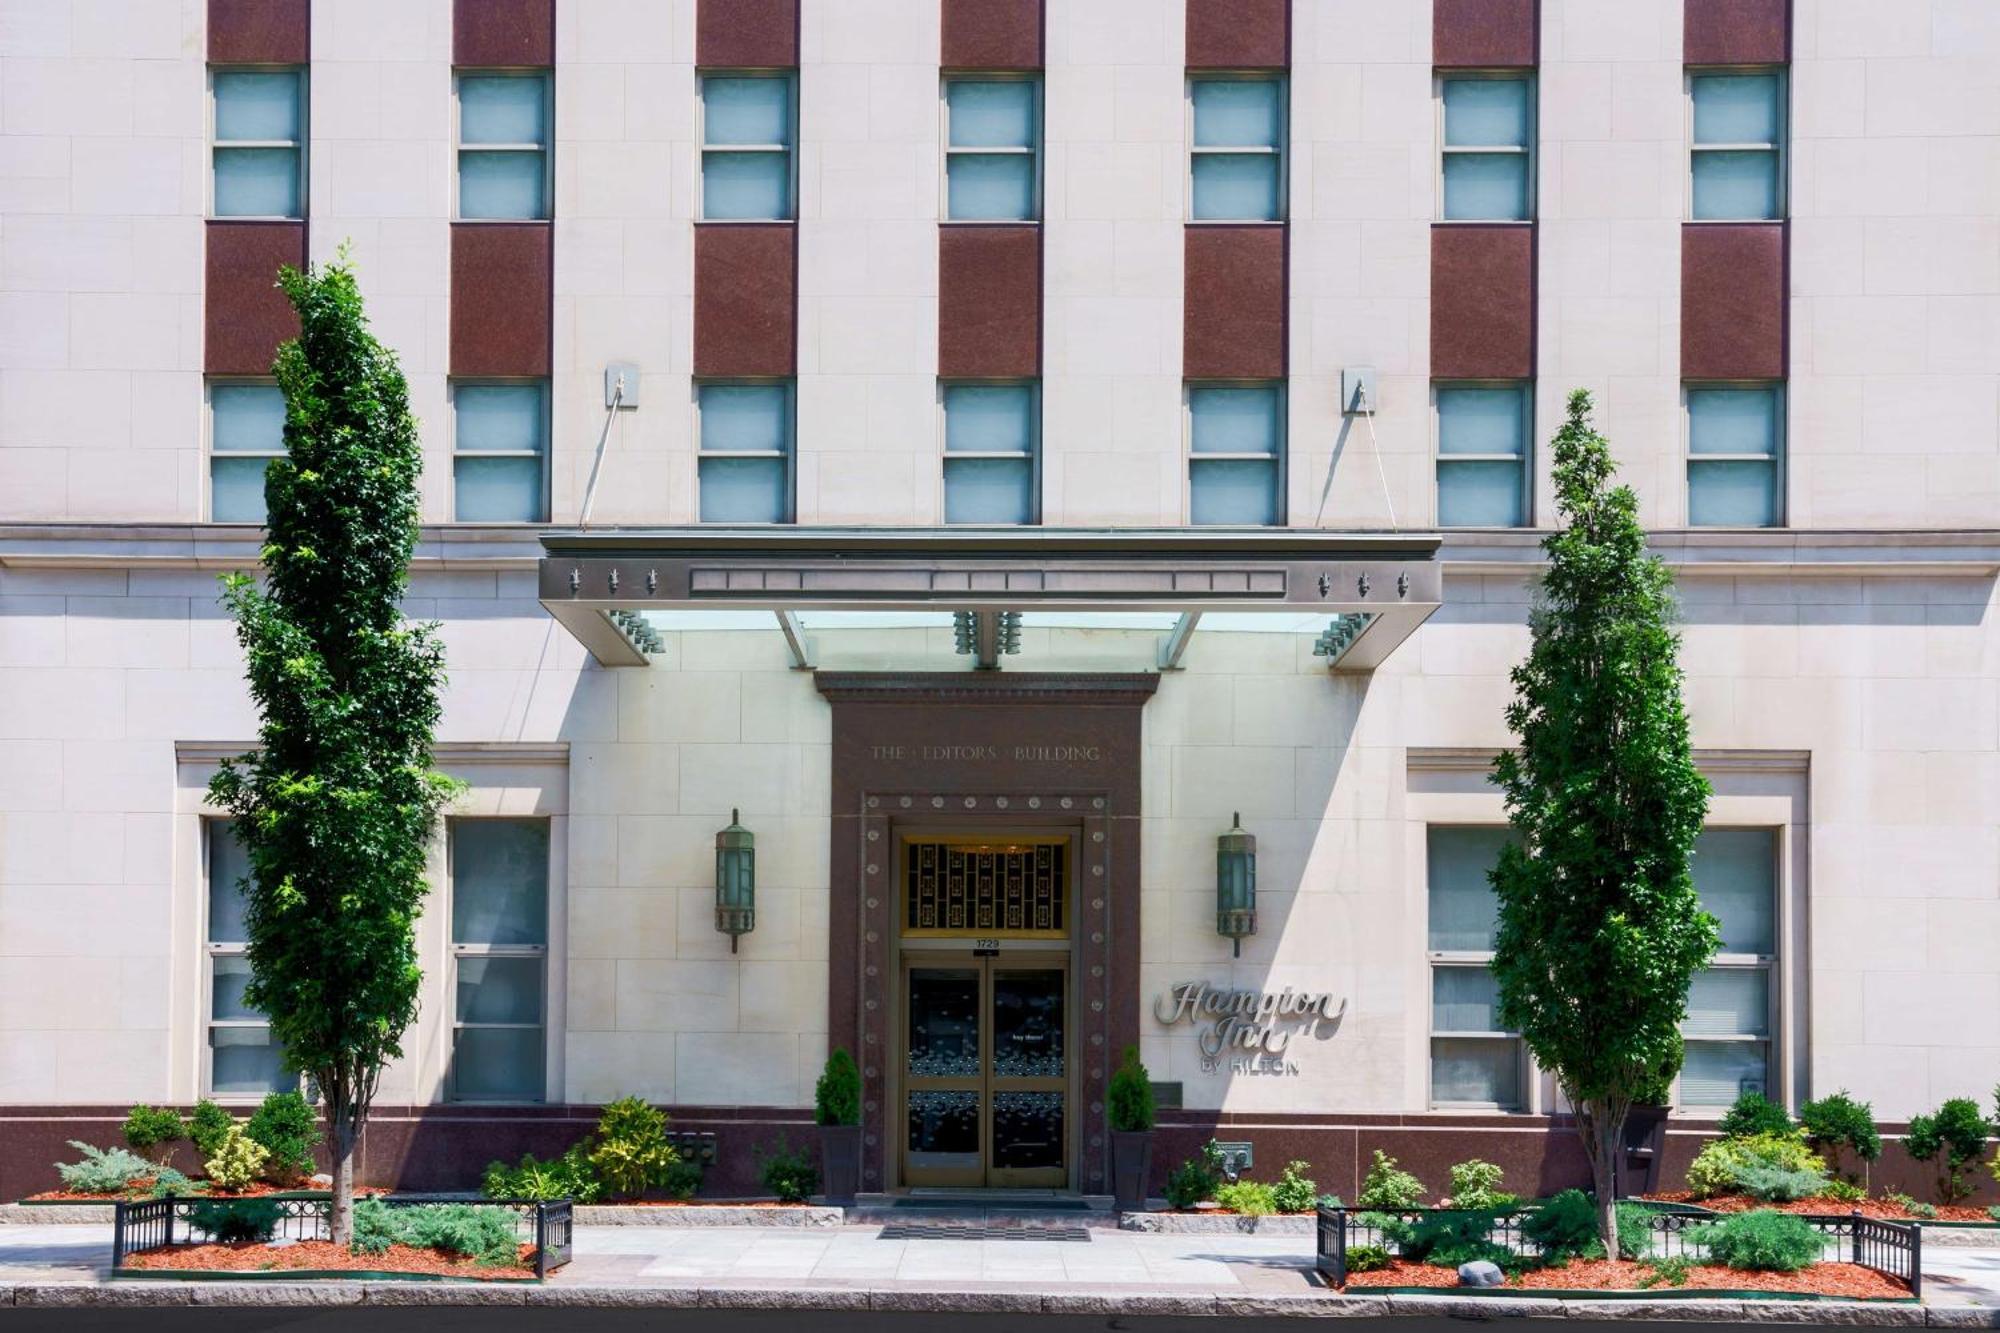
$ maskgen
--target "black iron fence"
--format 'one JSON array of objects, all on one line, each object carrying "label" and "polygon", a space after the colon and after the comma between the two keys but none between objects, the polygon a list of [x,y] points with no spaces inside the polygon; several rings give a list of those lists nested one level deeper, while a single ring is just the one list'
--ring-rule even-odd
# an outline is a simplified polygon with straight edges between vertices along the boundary
[{"label": "black iron fence", "polygon": [[[1870,1218],[1857,1212],[1846,1215],[1796,1215],[1819,1235],[1821,1246],[1820,1262],[1851,1262],[1907,1284],[1913,1298],[1921,1295],[1921,1227]],[[1361,1246],[1379,1247],[1394,1255],[1400,1251],[1396,1234],[1402,1227],[1453,1214],[1436,1209],[1358,1210],[1321,1206],[1317,1215],[1316,1269],[1336,1288],[1347,1285],[1349,1249]],[[1661,1209],[1639,1213],[1646,1234],[1639,1258],[1706,1261],[1704,1248],[1693,1232],[1722,1220],[1722,1216],[1705,1211]],[[1511,1253],[1534,1259],[1539,1252],[1522,1229],[1533,1208],[1476,1215],[1487,1220],[1485,1239]],[[1620,1219],[1621,1236],[1632,1215]]]},{"label": "black iron fence", "polygon": [[[322,1241],[331,1239],[331,1199],[326,1197],[255,1196],[238,1198],[168,1196],[161,1198],[115,1204],[112,1271],[125,1270],[128,1256],[167,1245],[211,1243],[235,1236],[229,1229],[232,1214],[255,1209],[261,1233],[263,1218],[273,1220],[269,1240]],[[511,1214],[517,1240],[534,1245],[533,1265],[538,1279],[571,1261],[573,1241],[572,1201],[474,1200],[406,1195],[381,1197],[380,1202],[392,1208],[449,1202],[504,1210]]]}]

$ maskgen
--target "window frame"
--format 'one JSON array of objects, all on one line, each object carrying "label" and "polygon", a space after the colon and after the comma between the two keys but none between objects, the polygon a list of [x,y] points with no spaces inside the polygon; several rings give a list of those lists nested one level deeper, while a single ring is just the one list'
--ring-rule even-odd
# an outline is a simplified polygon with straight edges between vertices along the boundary
[{"label": "window frame", "polygon": [[[1720,531],[1766,531],[1788,528],[1788,472],[1789,398],[1786,381],[1781,379],[1758,379],[1750,380],[1683,380],[1680,389],[1683,517],[1686,527]],[[1737,391],[1770,390],[1775,396],[1773,416],[1773,446],[1771,454],[1695,453],[1692,448],[1692,415],[1690,393],[1711,390]],[[1770,523],[1747,528],[1740,525],[1697,524],[1693,518],[1694,464],[1698,462],[1743,463],[1768,463],[1772,469],[1773,504]]]},{"label": "window frame", "polygon": [[[1430,398],[1432,468],[1435,526],[1453,531],[1517,531],[1536,527],[1536,460],[1534,430],[1535,380],[1521,379],[1432,380]],[[1517,455],[1469,453],[1445,453],[1442,449],[1441,391],[1465,389],[1483,390],[1498,389],[1519,391],[1521,402],[1521,452]],[[1446,463],[1493,463],[1497,462],[1516,463],[1520,470],[1520,523],[1506,526],[1445,524],[1442,515],[1443,473]]]},{"label": "window frame", "polygon": [[[225,1105],[256,1105],[268,1094],[261,1092],[217,1092],[214,1080],[214,1034],[218,1028],[271,1031],[270,1019],[218,1019],[213,1011],[217,958],[247,956],[247,941],[215,941],[211,936],[212,903],[215,891],[212,856],[214,840],[233,819],[226,815],[204,815],[199,818],[200,839],[199,916],[202,943],[200,998],[201,1038],[199,1084],[203,1095]],[[291,1088],[304,1087],[304,1075],[296,1075]]]},{"label": "window frame", "polygon": [[[1684,221],[1698,225],[1740,225],[1746,223],[1778,223],[1790,220],[1789,149],[1791,122],[1789,65],[1779,64],[1685,66],[1683,73],[1683,105],[1686,164],[1684,170]],[[1772,76],[1776,81],[1776,140],[1771,143],[1700,143],[1695,137],[1695,80],[1715,76],[1746,76]],[[1769,217],[1734,217],[1698,218],[1695,209],[1695,160],[1700,153],[1743,152],[1753,151],[1775,153],[1774,214]]]},{"label": "window frame", "polygon": [[[447,379],[447,415],[449,420],[450,496],[451,522],[480,525],[541,526],[552,522],[553,395],[551,377],[455,376]],[[541,390],[541,436],[544,446],[541,450],[460,449],[457,392],[467,386],[535,386]],[[458,516],[458,463],[461,458],[518,458],[531,456],[540,459],[538,504],[541,518],[530,520],[463,519]]]},{"label": "window frame", "polygon": [[[690,409],[692,416],[692,518],[697,525],[725,527],[729,526],[780,527],[797,524],[798,453],[797,380],[792,377],[717,376],[692,379],[690,389]],[[713,386],[777,387],[784,392],[785,447],[782,451],[758,450],[708,450],[703,448],[701,390]],[[785,464],[783,517],[774,522],[745,523],[741,520],[704,520],[701,516],[701,462],[707,458],[765,459],[782,456]]]},{"label": "window frame", "polygon": [[[206,119],[207,155],[204,210],[206,220],[229,222],[304,221],[310,216],[308,152],[311,137],[309,64],[211,63],[206,66]],[[299,136],[296,140],[223,140],[218,135],[217,75],[236,73],[266,74],[289,73],[294,76],[298,114]],[[219,214],[216,210],[216,152],[223,148],[282,148],[293,152],[299,210],[296,214]]]},{"label": "window frame", "polygon": [[[1265,69],[1187,71],[1183,91],[1185,153],[1183,211],[1184,225],[1197,226],[1285,225],[1289,222],[1290,116],[1290,72]],[[1277,88],[1278,121],[1276,143],[1270,147],[1240,146],[1196,146],[1195,86],[1200,83],[1229,83],[1234,82],[1270,83]],[[1199,155],[1223,156],[1265,154],[1276,156],[1276,206],[1273,218],[1198,218],[1195,214],[1195,162]]]},{"label": "window frame", "polygon": [[[552,1049],[551,942],[555,937],[555,829],[548,815],[449,815],[444,820],[445,950],[450,1036],[441,1089],[445,1103],[463,1105],[551,1105],[551,1072],[555,1066]],[[474,822],[535,823],[543,827],[546,850],[543,944],[537,945],[464,944],[456,939],[453,923],[457,891],[456,826]],[[509,1097],[466,1096],[458,1089],[458,1052],[460,1033],[468,1029],[520,1031],[537,1029],[541,1034],[541,1093],[530,1101]],[[541,997],[539,1024],[467,1022],[458,1016],[458,975],[461,962],[468,958],[532,958],[537,960]]]},{"label": "window frame", "polygon": [[[1183,481],[1182,525],[1188,527],[1251,527],[1278,529],[1288,526],[1289,500],[1289,379],[1200,379],[1184,379],[1181,393]],[[1193,445],[1194,427],[1194,392],[1206,389],[1254,389],[1269,388],[1276,394],[1275,420],[1277,437],[1271,453],[1219,452],[1196,452]],[[1198,462],[1223,461],[1273,461],[1274,517],[1269,525],[1197,524],[1193,518],[1196,467]]]},{"label": "window frame", "polygon": [[[236,523],[246,520],[217,519],[214,514],[215,480],[215,464],[218,459],[263,458],[267,469],[270,461],[289,456],[280,436],[280,445],[275,451],[243,450],[218,451],[215,447],[215,414],[214,389],[218,386],[242,386],[277,387],[274,376],[209,375],[203,379],[203,401],[202,442],[205,457],[203,511],[205,521]],[[268,513],[262,523],[268,525]]]},{"label": "window frame", "polygon": [[[1020,523],[997,526],[1020,527],[1039,527],[1043,522],[1042,409],[1041,383],[1039,379],[1009,378],[941,378],[937,382],[937,420],[939,460],[938,518],[941,526],[954,527],[996,526],[991,524],[952,523],[947,517],[949,510],[949,464],[954,460],[1027,460],[1029,467],[1029,514]],[[1026,388],[1029,397],[1028,444],[1026,451],[950,450],[948,446],[949,415],[947,401],[947,390],[961,387]]]},{"label": "window frame", "polygon": [[[800,104],[798,71],[790,68],[769,68],[705,67],[696,70],[694,139],[696,192],[694,220],[697,224],[736,225],[766,225],[776,222],[796,222],[800,216],[799,179]],[[710,79],[742,79],[762,78],[780,81],[785,86],[788,143],[781,145],[715,145],[714,151],[737,153],[784,153],[786,160],[787,208],[782,216],[767,218],[712,218],[707,215],[706,157],[711,148],[706,139],[707,84]]]},{"label": "window frame", "polygon": [[[1530,225],[1539,219],[1539,80],[1536,69],[1496,68],[1438,71],[1433,76],[1434,132],[1437,149],[1434,162],[1435,223],[1453,226],[1500,225]],[[1525,143],[1519,146],[1497,145],[1447,146],[1445,84],[1457,81],[1516,81],[1527,85]],[[1445,163],[1448,156],[1504,155],[1523,154],[1526,160],[1525,198],[1526,214],[1521,218],[1448,218],[1445,203]]]},{"label": "window frame", "polygon": [[[1510,1030],[1474,1031],[1439,1028],[1436,1018],[1436,974],[1442,970],[1480,967],[1490,972],[1496,951],[1435,949],[1430,946],[1431,840],[1437,830],[1468,829],[1481,831],[1504,830],[1508,825],[1456,820],[1438,820],[1424,822],[1424,874],[1425,1040],[1425,1066],[1424,1093],[1426,1109],[1437,1111],[1532,1115],[1536,1067],[1519,1032]],[[1435,1095],[1435,1049],[1439,1039],[1509,1043],[1513,1048],[1519,1097],[1514,1104],[1494,1101],[1440,1101]]]},{"label": "window frame", "polygon": [[[515,67],[454,66],[451,71],[451,221],[455,224],[514,224],[553,221],[554,211],[553,151],[556,137],[553,66]],[[543,124],[546,138],[545,143],[464,143],[462,132],[462,83],[467,77],[535,79],[541,84]],[[537,152],[541,158],[543,211],[535,217],[465,217],[461,209],[462,155],[467,152],[526,152]]]},{"label": "window frame", "polygon": [[[1785,827],[1767,822],[1731,823],[1704,823],[1701,832],[1768,832],[1771,844],[1770,889],[1770,933],[1774,953],[1760,954],[1717,952],[1702,971],[1760,972],[1764,975],[1765,1031],[1761,1034],[1688,1034],[1682,1021],[1682,1042],[1721,1045],[1761,1044],[1764,1056],[1764,1096],[1789,1108],[1788,1082],[1781,1072],[1779,1059],[1786,1015],[1780,988],[1784,981],[1783,954],[1788,924],[1784,907],[1787,891],[1784,870],[1788,853]],[[1684,1062],[1682,1071],[1676,1074],[1670,1102],[1676,1113],[1720,1117],[1727,1112],[1734,1099],[1713,1103],[1688,1104],[1683,1095]]]},{"label": "window frame", "polygon": [[[947,69],[940,72],[939,85],[941,163],[939,181],[938,218],[942,226],[1021,226],[1041,223],[1045,213],[1043,169],[1045,138],[1045,92],[1040,70]],[[1008,83],[1028,84],[1031,88],[1031,143],[1028,147],[984,146],[955,147],[951,142],[951,91],[953,84]],[[950,169],[953,156],[1012,156],[1025,155],[1031,160],[1031,194],[1029,215],[1024,218],[953,218],[950,209]]]}]

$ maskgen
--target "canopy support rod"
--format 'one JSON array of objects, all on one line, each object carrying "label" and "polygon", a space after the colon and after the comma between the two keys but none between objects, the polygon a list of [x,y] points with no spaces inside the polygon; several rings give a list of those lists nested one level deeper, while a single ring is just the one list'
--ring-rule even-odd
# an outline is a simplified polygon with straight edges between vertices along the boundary
[{"label": "canopy support rod", "polygon": [[1163,672],[1181,670],[1181,660],[1189,645],[1192,635],[1202,616],[1202,611],[1190,610],[1181,613],[1172,629],[1159,642],[1157,656],[1157,669]]},{"label": "canopy support rod", "polygon": [[781,609],[774,612],[792,658],[794,668],[800,670],[812,670],[815,666],[812,656],[810,642],[796,612],[788,609]]}]

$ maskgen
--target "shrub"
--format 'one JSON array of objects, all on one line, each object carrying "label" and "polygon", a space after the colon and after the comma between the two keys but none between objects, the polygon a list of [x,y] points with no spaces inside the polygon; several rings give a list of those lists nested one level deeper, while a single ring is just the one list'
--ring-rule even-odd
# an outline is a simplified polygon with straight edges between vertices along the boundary
[{"label": "shrub", "polygon": [[1387,1249],[1380,1245],[1349,1246],[1346,1253],[1346,1268],[1349,1273],[1364,1273],[1386,1268],[1392,1263],[1392,1257]]},{"label": "shrub", "polygon": [[200,1193],[204,1188],[173,1167],[162,1166],[145,1192],[147,1197],[156,1199],[174,1196],[186,1196]]},{"label": "shrub", "polygon": [[229,1113],[212,1100],[203,1099],[196,1106],[188,1122],[187,1133],[195,1146],[198,1156],[205,1161],[219,1150],[231,1127],[235,1122]]},{"label": "shrub", "polygon": [[311,1175],[315,1168],[314,1151],[321,1142],[317,1113],[300,1092],[295,1090],[268,1094],[246,1125],[246,1134],[268,1151],[266,1173],[274,1183],[288,1184]]},{"label": "shrub", "polygon": [[683,1201],[691,1198],[697,1193],[703,1177],[703,1170],[699,1163],[682,1158],[667,1169],[661,1182],[661,1189],[670,1200]]},{"label": "shrub", "polygon": [[829,1126],[850,1126],[860,1124],[860,1100],[861,1088],[859,1072],[851,1055],[843,1047],[834,1047],[815,1086],[815,1111],[817,1124]]},{"label": "shrub", "polygon": [[767,1155],[758,1153],[760,1179],[765,1189],[783,1202],[800,1203],[807,1201],[818,1189],[820,1178],[819,1172],[809,1153],[803,1150],[792,1151],[785,1136],[781,1133],[774,1149]]},{"label": "shrub", "polygon": [[216,1243],[268,1242],[274,1235],[282,1214],[282,1207],[274,1200],[250,1199],[237,1201],[199,1203],[190,1210],[189,1219],[193,1225],[207,1232]]},{"label": "shrub", "polygon": [[1365,1208],[1404,1209],[1420,1206],[1425,1190],[1418,1178],[1397,1168],[1396,1161],[1377,1148],[1373,1154],[1373,1161],[1357,1196],[1358,1205]]},{"label": "shrub", "polygon": [[1938,1216],[1938,1210],[1936,1206],[1927,1202],[1913,1201],[1908,1207],[1908,1211],[1915,1217],[1921,1220],[1936,1220]]},{"label": "shrub", "polygon": [[225,1192],[236,1192],[248,1187],[260,1177],[269,1155],[265,1147],[249,1137],[242,1126],[232,1124],[221,1145],[205,1164],[204,1169],[212,1187]]},{"label": "shrub", "polygon": [[56,1164],[56,1169],[66,1189],[81,1193],[102,1194],[123,1193],[134,1181],[154,1179],[158,1170],[155,1164],[123,1148],[98,1149],[84,1142],[71,1140],[68,1145],[79,1151],[83,1160],[73,1164]]},{"label": "shrub", "polygon": [[401,1243],[403,1232],[393,1210],[376,1198],[368,1197],[357,1201],[352,1212],[352,1237],[349,1250],[358,1254],[378,1255],[387,1251],[392,1244]]},{"label": "shrub", "polygon": [[510,1167],[498,1160],[488,1165],[482,1183],[483,1192],[489,1199],[518,1199],[542,1201],[568,1199],[581,1203],[593,1203],[602,1192],[582,1143],[568,1149],[561,1157],[542,1162],[530,1154],[524,1155],[518,1166]]},{"label": "shrub", "polygon": [[1334,1209],[1341,1209],[1345,1207],[1341,1197],[1336,1194],[1329,1193],[1320,1196],[1317,1202],[1318,1206]]},{"label": "shrub", "polygon": [[1988,1206],[1987,1215],[1997,1222],[2000,1222],[2000,1205]]},{"label": "shrub", "polygon": [[1415,1221],[1380,1215],[1364,1216],[1364,1222],[1376,1225],[1384,1239],[1407,1261],[1451,1267],[1474,1261],[1488,1261],[1514,1272],[1524,1266],[1523,1258],[1490,1238],[1498,1212],[1491,1210],[1451,1210],[1431,1213]]},{"label": "shrub", "polygon": [[1523,1219],[1521,1226],[1523,1236],[1534,1246],[1545,1262],[1559,1265],[1575,1259],[1602,1255],[1594,1201],[1580,1189],[1567,1189],[1550,1198]]},{"label": "shrub", "polygon": [[134,1150],[158,1163],[164,1164],[174,1144],[187,1135],[187,1125],[177,1113],[168,1109],[139,1105],[133,1107],[123,1125],[123,1133],[126,1143]]},{"label": "shrub", "polygon": [[1185,1210],[1211,1198],[1224,1177],[1222,1153],[1212,1138],[1203,1148],[1198,1156],[1184,1161],[1171,1172],[1164,1188],[1164,1196],[1171,1207]]},{"label": "shrub", "polygon": [[1782,1107],[1768,1100],[1760,1091],[1748,1090],[1742,1092],[1717,1126],[1725,1138],[1747,1138],[1762,1134],[1783,1135],[1795,1129],[1791,1118]]},{"label": "shrub", "polygon": [[1789,1172],[1815,1172],[1824,1180],[1825,1164],[1810,1150],[1801,1131],[1793,1130],[1781,1134],[1763,1133],[1745,1137],[1714,1140],[1704,1145],[1687,1171],[1687,1184],[1697,1199],[1744,1189],[1739,1176],[1748,1167],[1766,1167]]},{"label": "shrub", "polygon": [[1733,1269],[1792,1272],[1804,1269],[1818,1260],[1821,1252],[1821,1239],[1811,1225],[1795,1215],[1766,1210],[1758,1210],[1731,1216],[1718,1223],[1694,1228],[1687,1233],[1688,1243],[1705,1250],[1711,1259]]},{"label": "shrub", "polygon": [[1619,1259],[1641,1261],[1648,1259],[1652,1246],[1652,1230],[1647,1221],[1657,1210],[1641,1202],[1633,1201],[1620,1201],[1615,1206],[1618,1222],[1618,1241]]},{"label": "shrub", "polygon": [[611,1198],[637,1197],[651,1188],[668,1186],[680,1156],[666,1136],[667,1115],[636,1097],[625,1097],[605,1106],[586,1154],[594,1175]]},{"label": "shrub", "polygon": [[1224,1209],[1246,1216],[1264,1216],[1278,1211],[1274,1187],[1267,1183],[1239,1180],[1219,1185],[1214,1192],[1215,1202]]},{"label": "shrub", "polygon": [[1820,1196],[1836,1202],[1852,1204],[1864,1202],[1869,1198],[1866,1187],[1858,1183],[1843,1179],[1831,1179],[1820,1190]]},{"label": "shrub", "polygon": [[1497,1165],[1477,1159],[1472,1159],[1450,1167],[1448,1184],[1450,1207],[1473,1209],[1496,1209],[1510,1206],[1518,1202],[1518,1196],[1498,1188],[1504,1177],[1503,1169]]},{"label": "shrub", "polygon": [[1272,1187],[1275,1208],[1279,1213],[1304,1213],[1314,1210],[1317,1191],[1316,1182],[1304,1175],[1310,1164],[1300,1160],[1293,1160],[1285,1166],[1278,1181]]},{"label": "shrub", "polygon": [[1981,1156],[1994,1127],[1984,1116],[1977,1102],[1967,1098],[1956,1098],[1945,1101],[1936,1113],[1912,1117],[1904,1145],[1915,1160],[1938,1163],[1938,1194],[1940,1203],[1952,1204],[1970,1195],[1974,1188],[1966,1178],[1966,1167]]},{"label": "shrub", "polygon": [[1844,1089],[1827,1097],[1806,1103],[1801,1109],[1799,1119],[1810,1144],[1825,1156],[1830,1165],[1838,1166],[1841,1152],[1852,1152],[1861,1162],[1868,1163],[1877,1160],[1881,1152],[1881,1139],[1873,1119],[1871,1105],[1853,1099]]},{"label": "shrub", "polygon": [[1879,1197],[1882,1202],[1902,1209],[1907,1212],[1912,1210],[1920,1205],[1914,1197],[1902,1192],[1893,1190],[1883,1190]]},{"label": "shrub", "polygon": [[1148,1072],[1140,1059],[1137,1047],[1128,1045],[1124,1050],[1122,1058],[1109,1083],[1107,1103],[1111,1130],[1119,1132],[1137,1132],[1150,1130],[1155,1126],[1156,1102]]},{"label": "shrub", "polygon": [[468,1203],[419,1205],[384,1210],[398,1215],[393,1219],[400,1224],[402,1243],[473,1258],[482,1266],[510,1265],[518,1261],[519,1251],[512,1214],[503,1209]]},{"label": "shrub", "polygon": [[1744,1162],[1735,1169],[1735,1183],[1740,1191],[1761,1202],[1788,1202],[1820,1196],[1830,1181],[1824,1172],[1811,1170],[1796,1171],[1759,1162]]}]

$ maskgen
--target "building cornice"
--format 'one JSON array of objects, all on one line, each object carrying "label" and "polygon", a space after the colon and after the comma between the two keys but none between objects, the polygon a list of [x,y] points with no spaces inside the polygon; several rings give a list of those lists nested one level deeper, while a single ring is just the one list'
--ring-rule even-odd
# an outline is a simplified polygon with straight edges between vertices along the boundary
[{"label": "building cornice", "polygon": [[1160,676],[1153,673],[1011,672],[820,671],[815,674],[815,687],[830,701],[853,703],[940,703],[957,705],[1041,703],[1124,706],[1142,706],[1156,691]]},{"label": "building cornice", "polygon": [[[1697,749],[1692,752],[1697,766],[1706,773],[1728,772],[1799,773],[1810,769],[1811,751],[1791,749]],[[1406,765],[1411,772],[1489,772],[1501,750],[1495,747],[1414,747],[1406,749]]]},{"label": "building cornice", "polygon": [[[262,526],[238,524],[141,524],[80,522],[0,524],[0,567],[83,569],[191,569],[224,572],[257,567],[266,533]],[[424,525],[410,565],[415,570],[491,571],[535,569],[541,556],[540,527],[516,525]]]},{"label": "building cornice", "polygon": [[[2000,573],[2000,529],[1702,529],[1659,529],[1648,534],[1649,547],[1672,567],[1679,578],[1840,576],[1849,577],[1992,577]],[[1445,531],[1438,553],[1447,575],[1533,575],[1546,565],[1540,544],[1551,534],[1549,529]]]},{"label": "building cornice", "polygon": [[[568,762],[570,746],[567,741],[543,742],[495,742],[462,741],[435,743],[431,751],[434,766],[447,769],[484,765],[563,764]],[[181,740],[175,743],[176,762],[183,765],[217,765],[226,759],[235,759],[257,748],[254,741]]]}]

